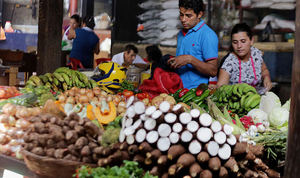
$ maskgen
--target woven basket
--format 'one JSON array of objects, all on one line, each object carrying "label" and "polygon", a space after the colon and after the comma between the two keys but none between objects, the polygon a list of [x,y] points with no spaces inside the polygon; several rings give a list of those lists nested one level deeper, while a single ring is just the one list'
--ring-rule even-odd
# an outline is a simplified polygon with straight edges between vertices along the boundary
[{"label": "woven basket", "polygon": [[68,161],[69,160],[56,159],[47,157],[39,156],[25,150],[22,150],[21,153],[23,155],[26,165],[31,171],[44,178],[72,178],[72,175],[75,174],[77,168],[78,168],[83,165],[87,165],[91,167],[96,167],[96,165],[94,164],[89,164],[80,162]]}]

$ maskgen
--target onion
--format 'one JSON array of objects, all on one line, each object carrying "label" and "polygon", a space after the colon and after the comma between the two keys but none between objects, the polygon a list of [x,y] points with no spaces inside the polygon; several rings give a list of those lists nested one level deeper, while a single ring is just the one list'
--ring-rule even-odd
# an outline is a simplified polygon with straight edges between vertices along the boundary
[{"label": "onion", "polygon": [[5,104],[2,108],[2,112],[6,114],[14,116],[15,115],[17,110],[15,105],[11,103],[9,103]]},{"label": "onion", "polygon": [[92,90],[88,90],[86,94],[89,100],[92,100],[94,98],[94,94]]},{"label": "onion", "polygon": [[75,98],[71,96],[67,98],[66,103],[75,104]]},{"label": "onion", "polygon": [[5,133],[12,138],[17,138],[18,137],[18,133],[16,133],[20,130],[16,129],[18,128],[12,127],[8,129],[7,129]]},{"label": "onion", "polygon": [[16,126],[17,128],[24,129],[24,130],[27,129],[30,125],[30,124],[27,120],[20,118],[22,119],[17,120],[16,122]]},{"label": "onion", "polygon": [[17,110],[16,115],[16,117],[21,118],[27,118],[31,116],[31,114],[27,108],[23,107],[22,108]]},{"label": "onion", "polygon": [[93,88],[94,95],[98,96],[99,95],[101,94],[101,89],[98,87],[94,87],[96,88]]},{"label": "onion", "polygon": [[102,90],[100,95],[103,96],[107,96],[108,94],[106,92]]},{"label": "onion", "polygon": [[112,96],[110,95],[108,95],[106,99],[107,102],[109,102],[113,100]]},{"label": "onion", "polygon": [[11,115],[5,114],[1,114],[0,117],[0,123],[7,124],[9,124],[9,116]]},{"label": "onion", "polygon": [[41,108],[37,107],[33,107],[35,108],[32,108],[31,113],[32,111],[31,115],[34,116],[38,115],[42,112]]},{"label": "onion", "polygon": [[91,103],[95,103],[94,104],[98,103],[98,98],[97,97],[93,97],[91,101]]},{"label": "onion", "polygon": [[65,95],[64,94],[60,94],[62,95],[59,95],[58,99],[60,103],[64,103],[66,99]]},{"label": "onion", "polygon": [[[9,116],[9,125],[11,126],[15,126],[16,122],[16,120],[14,116]],[[27,110],[26,111],[27,113]],[[25,114],[24,113],[24,115],[25,115]]]},{"label": "onion", "polygon": [[83,104],[84,103],[88,103],[89,101],[88,97],[85,95],[81,95],[79,98],[79,102]]},{"label": "onion", "polygon": [[79,93],[81,94],[79,95],[85,95],[86,93],[86,89],[85,88],[81,88]]}]

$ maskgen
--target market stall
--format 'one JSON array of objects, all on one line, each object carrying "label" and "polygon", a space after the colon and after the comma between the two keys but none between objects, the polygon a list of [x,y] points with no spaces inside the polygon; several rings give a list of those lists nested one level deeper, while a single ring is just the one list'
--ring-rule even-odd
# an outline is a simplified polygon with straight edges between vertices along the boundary
[{"label": "market stall", "polygon": [[133,174],[139,177],[244,177],[280,177],[283,173],[286,146],[289,109],[289,101],[281,104],[277,95],[269,91],[262,95],[257,92],[255,88],[246,84],[225,85],[215,90],[211,90],[204,84],[190,90],[182,88],[166,93],[151,93],[140,91],[127,81],[123,81],[118,89],[113,89],[99,85],[83,73],[65,68],[57,68],[55,72],[37,76],[33,76],[28,80],[24,89],[11,88],[3,90],[3,99],[0,103],[2,114],[0,115],[1,157],[0,167],[31,176],[35,174],[42,177],[71,177],[75,175],[79,177],[108,176],[125,177]]}]

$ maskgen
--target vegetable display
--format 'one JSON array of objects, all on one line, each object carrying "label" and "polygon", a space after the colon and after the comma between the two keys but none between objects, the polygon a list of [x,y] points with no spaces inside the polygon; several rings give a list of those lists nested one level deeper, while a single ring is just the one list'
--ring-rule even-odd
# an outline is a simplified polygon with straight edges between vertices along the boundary
[{"label": "vegetable display", "polygon": [[3,106],[2,110],[2,114],[0,114],[0,153],[2,154],[14,156],[19,159],[23,159],[19,152],[21,148],[21,145],[24,143],[23,136],[25,132],[29,127],[30,126],[30,122],[28,121],[31,116],[35,116],[39,114],[41,111],[41,109],[36,107],[37,108],[28,108],[21,106],[17,106],[11,103],[8,103]]},{"label": "vegetable display", "polygon": [[56,69],[54,73],[47,73],[43,75],[37,76],[31,76],[27,82],[26,83],[26,87],[34,87],[43,85],[49,88],[53,91],[56,92],[58,91],[62,92],[67,90],[73,87],[86,88],[92,88],[97,86],[97,83],[93,80],[89,80],[86,75],[78,71],[69,69],[70,68],[64,67],[59,67],[61,68]]},{"label": "vegetable display", "polygon": [[93,123],[87,118],[81,119],[78,115],[74,113],[65,118],[61,118],[50,114],[45,114],[43,113],[34,117],[29,120],[31,123],[29,128],[24,136],[24,149],[33,153],[37,155],[42,156],[51,157],[57,159],[62,159],[81,162],[90,163],[95,163],[98,161],[98,157],[94,149],[97,149],[100,145],[98,140],[101,140],[102,130]]},{"label": "vegetable display", "polygon": [[6,99],[20,95],[22,94],[17,90],[17,88],[13,86],[12,86],[0,86],[0,99]]},{"label": "vegetable display", "polygon": [[259,107],[261,97],[257,92],[255,88],[245,83],[241,83],[243,84],[228,85],[224,85],[217,89],[212,96],[212,100],[215,102],[218,107],[222,107],[226,106],[228,110],[229,110],[237,114],[241,117],[245,115],[251,110]]}]

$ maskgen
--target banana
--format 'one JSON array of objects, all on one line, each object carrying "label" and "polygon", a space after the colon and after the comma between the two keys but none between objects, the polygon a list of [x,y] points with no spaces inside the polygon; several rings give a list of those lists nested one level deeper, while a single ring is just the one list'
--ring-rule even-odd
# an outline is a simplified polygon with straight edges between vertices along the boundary
[{"label": "banana", "polygon": [[78,71],[76,71],[77,77],[78,75],[79,80],[85,84],[87,84],[89,80],[86,75]]},{"label": "banana", "polygon": [[244,94],[241,98],[240,103],[241,107],[245,108],[244,107],[245,103],[245,100],[247,96],[245,95]]},{"label": "banana", "polygon": [[44,85],[47,87],[51,89],[52,87],[52,85],[48,82]]},{"label": "banana", "polygon": [[261,101],[260,100],[260,95],[259,94],[255,94],[250,96],[246,99],[245,103],[246,101],[245,106],[245,108],[249,108],[252,102],[256,101],[257,100]]},{"label": "banana", "polygon": [[91,80],[88,81],[91,83],[92,88],[98,87],[98,84],[95,82],[97,81]]},{"label": "banana", "polygon": [[54,91],[58,91],[58,87],[53,83],[52,84],[52,88]]},{"label": "banana", "polygon": [[26,85],[29,85],[36,86],[36,85],[32,80],[28,80],[26,83]]},{"label": "banana", "polygon": [[254,99],[256,100],[252,101],[249,107],[252,109],[257,107],[258,106],[260,102],[260,98],[261,98],[259,94],[258,96],[260,97],[258,97],[259,99]]},{"label": "banana", "polygon": [[239,84],[235,84],[233,87],[233,94],[240,97],[240,93],[239,95],[238,90]]},{"label": "banana", "polygon": [[58,82],[57,78],[53,78],[53,84],[56,86],[60,85],[59,84],[59,80]]},{"label": "banana", "polygon": [[57,78],[58,81],[63,82],[64,82],[64,78],[58,73],[54,72],[53,75],[56,79]]},{"label": "banana", "polygon": [[43,85],[42,81],[41,80],[38,76],[32,76],[28,79],[31,80],[37,85],[35,86]]},{"label": "banana", "polygon": [[243,92],[244,94],[250,92],[257,93],[256,89],[253,87],[249,85],[243,89]]},{"label": "banana", "polygon": [[48,77],[47,77],[44,75],[40,75],[39,77],[42,81],[44,84],[48,82]]},{"label": "banana", "polygon": [[62,84],[63,90],[66,91],[68,90],[68,86],[65,82],[63,83]]},{"label": "banana", "polygon": [[54,73],[65,73],[67,71],[72,70],[66,67],[59,67],[61,68],[57,68]]},{"label": "banana", "polygon": [[242,96],[243,94],[243,92],[244,88],[248,87],[248,84],[244,83],[240,83],[242,84],[239,84],[238,91]]},{"label": "banana", "polygon": [[67,85],[70,86],[70,77],[65,73],[60,73],[60,74],[63,78]]},{"label": "banana", "polygon": [[51,73],[47,73],[43,75],[47,77],[49,82],[53,82],[53,78]]}]

